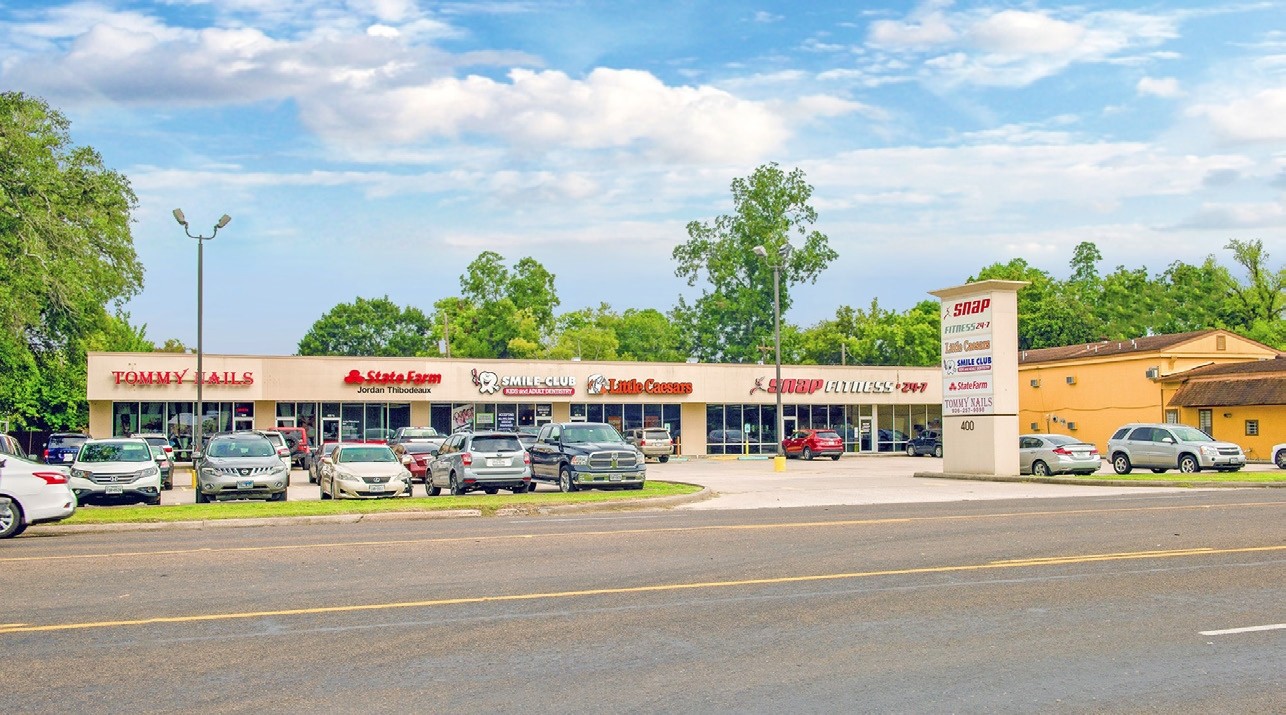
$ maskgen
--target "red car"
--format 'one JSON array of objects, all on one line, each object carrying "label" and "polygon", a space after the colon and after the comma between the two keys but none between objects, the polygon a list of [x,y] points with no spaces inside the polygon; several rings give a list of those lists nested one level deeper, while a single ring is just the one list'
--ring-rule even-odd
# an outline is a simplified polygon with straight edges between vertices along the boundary
[{"label": "red car", "polygon": [[398,444],[394,449],[403,464],[411,474],[412,483],[418,482],[423,483],[430,463],[437,456],[439,449],[438,445],[426,442],[409,442]]},{"label": "red car", "polygon": [[799,429],[781,442],[786,457],[799,457],[810,460],[817,456],[829,456],[834,460],[838,460],[844,452],[843,440],[838,433],[830,429]]}]

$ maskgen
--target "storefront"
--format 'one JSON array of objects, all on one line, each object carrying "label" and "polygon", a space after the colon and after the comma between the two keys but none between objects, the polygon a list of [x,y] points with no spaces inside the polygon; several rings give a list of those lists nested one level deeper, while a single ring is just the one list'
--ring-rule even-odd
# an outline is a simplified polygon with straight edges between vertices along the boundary
[{"label": "storefront", "polygon": [[[313,442],[386,438],[399,427],[429,425],[445,433],[467,425],[473,429],[532,430],[549,421],[602,421],[623,431],[643,427],[668,427],[683,454],[769,454],[777,451],[777,386],[773,366],[687,363],[597,363],[574,361],[494,361],[458,359],[204,355],[202,431],[296,426],[305,428]],[[780,386],[784,429],[829,428],[842,434],[849,452],[898,452],[920,430],[941,428],[941,384],[937,368],[826,366],[783,366]],[[181,449],[189,443],[197,416],[195,355],[168,353],[91,353],[87,364],[91,435],[104,436],[140,431],[164,432]]]}]

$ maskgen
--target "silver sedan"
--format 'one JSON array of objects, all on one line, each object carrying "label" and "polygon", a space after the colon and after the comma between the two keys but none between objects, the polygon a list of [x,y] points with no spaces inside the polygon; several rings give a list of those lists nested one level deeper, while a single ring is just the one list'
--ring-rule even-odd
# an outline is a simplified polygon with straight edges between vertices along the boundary
[{"label": "silver sedan", "polygon": [[1082,474],[1091,474],[1098,471],[1102,467],[1101,457],[1096,447],[1066,435],[1050,434],[1026,434],[1019,437],[1019,453],[1020,473],[1041,476],[1067,473]]}]

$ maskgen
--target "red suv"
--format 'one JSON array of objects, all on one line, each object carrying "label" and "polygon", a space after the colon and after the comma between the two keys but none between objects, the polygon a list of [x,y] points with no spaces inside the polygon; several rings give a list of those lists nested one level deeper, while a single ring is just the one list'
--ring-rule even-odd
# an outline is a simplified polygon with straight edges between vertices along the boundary
[{"label": "red suv", "polygon": [[307,468],[311,455],[311,451],[306,430],[301,427],[278,427],[273,430],[281,433],[291,451],[291,458],[292,464],[297,463],[300,468]]},{"label": "red suv", "polygon": [[798,430],[782,441],[783,451],[788,458],[794,456],[810,460],[817,456],[829,456],[834,460],[838,460],[844,452],[843,440],[838,433],[831,429],[804,429]]}]

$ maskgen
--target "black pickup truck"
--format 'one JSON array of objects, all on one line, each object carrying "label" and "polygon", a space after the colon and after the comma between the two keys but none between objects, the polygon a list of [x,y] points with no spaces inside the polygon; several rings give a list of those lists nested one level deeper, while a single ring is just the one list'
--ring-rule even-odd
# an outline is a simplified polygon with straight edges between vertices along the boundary
[{"label": "black pickup truck", "polygon": [[534,444],[528,448],[532,463],[532,490],[538,481],[556,483],[562,492],[573,492],[583,488],[608,488],[643,489],[646,477],[646,468],[643,454],[627,442],[611,424],[588,422],[568,422],[564,423],[547,423],[542,426]]}]

